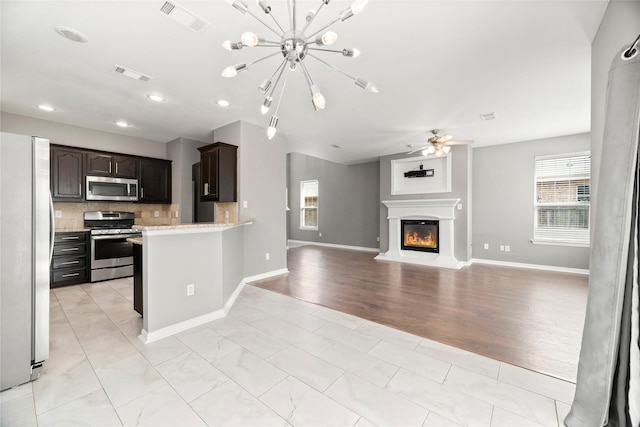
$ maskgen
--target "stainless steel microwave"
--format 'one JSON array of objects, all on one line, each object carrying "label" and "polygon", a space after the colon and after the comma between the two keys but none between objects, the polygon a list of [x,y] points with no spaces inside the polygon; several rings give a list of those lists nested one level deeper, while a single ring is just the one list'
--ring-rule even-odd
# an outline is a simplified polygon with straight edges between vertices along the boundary
[{"label": "stainless steel microwave", "polygon": [[103,201],[138,201],[138,179],[132,179],[117,178],[97,176],[86,176],[86,200]]}]

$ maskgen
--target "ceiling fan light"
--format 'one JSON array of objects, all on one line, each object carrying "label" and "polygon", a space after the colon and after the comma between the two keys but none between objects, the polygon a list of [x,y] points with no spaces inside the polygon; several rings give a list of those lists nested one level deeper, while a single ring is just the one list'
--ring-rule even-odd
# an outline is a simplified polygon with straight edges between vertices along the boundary
[{"label": "ceiling fan light", "polygon": [[316,85],[311,85],[312,101],[315,111],[320,110],[325,108],[326,104],[325,98],[324,97]]},{"label": "ceiling fan light", "polygon": [[269,126],[267,130],[267,135],[269,140],[273,139],[273,138],[276,134],[277,131],[278,117],[272,115]]},{"label": "ceiling fan light", "polygon": [[260,40],[259,36],[252,32],[246,32],[242,34],[241,38],[242,44],[250,47],[254,47],[257,46]]},{"label": "ceiling fan light", "polygon": [[266,97],[261,107],[261,114],[264,115],[268,112],[272,103],[273,99],[272,97]]},{"label": "ceiling fan light", "polygon": [[342,52],[345,57],[353,57],[355,58],[359,56],[361,52],[356,48],[344,48]]},{"label": "ceiling fan light", "polygon": [[359,13],[363,11],[363,10],[366,6],[368,2],[368,0],[356,0],[352,3],[351,8],[351,10],[354,15]]},{"label": "ceiling fan light", "polygon": [[446,154],[450,152],[451,147],[447,146],[443,146],[445,147],[442,147],[442,151]]},{"label": "ceiling fan light", "polygon": [[337,41],[337,37],[338,37],[336,33],[332,31],[328,31],[316,38],[316,44],[319,45],[328,45],[326,46],[332,45]]}]

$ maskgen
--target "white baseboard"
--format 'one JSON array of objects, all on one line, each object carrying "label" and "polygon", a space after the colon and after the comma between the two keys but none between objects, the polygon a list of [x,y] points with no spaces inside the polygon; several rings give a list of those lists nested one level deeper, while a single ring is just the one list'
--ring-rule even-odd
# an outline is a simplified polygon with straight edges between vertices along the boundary
[{"label": "white baseboard", "polygon": [[467,265],[470,265],[474,263],[483,264],[512,267],[534,269],[550,271],[563,272],[570,273],[583,274],[588,275],[590,270],[586,269],[572,268],[564,267],[543,265],[522,263],[512,262],[493,260],[472,258]]},{"label": "white baseboard", "polygon": [[143,343],[147,344],[170,336],[186,330],[224,317],[226,313],[224,309],[220,309],[213,312],[192,318],[164,328],[159,329],[150,333],[143,329],[138,337]]},{"label": "white baseboard", "polygon": [[312,245],[330,247],[346,249],[365,251],[372,252],[379,252],[380,250],[379,248],[375,248],[355,246],[335,244],[317,242],[307,241],[294,240],[288,239],[288,246],[291,246],[292,243],[294,247],[299,246]]},{"label": "white baseboard", "polygon": [[284,274],[289,273],[289,270],[286,268],[282,269],[281,269],[256,275],[247,277],[243,280],[243,282],[248,283],[255,281],[261,280]]}]

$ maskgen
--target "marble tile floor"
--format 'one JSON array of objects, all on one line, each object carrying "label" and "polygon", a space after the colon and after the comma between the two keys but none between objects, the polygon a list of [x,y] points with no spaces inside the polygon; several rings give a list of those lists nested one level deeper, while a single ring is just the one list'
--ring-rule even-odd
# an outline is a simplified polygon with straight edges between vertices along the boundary
[{"label": "marble tile floor", "polygon": [[5,426],[310,426],[490,426],[495,427],[562,426],[574,394],[574,384],[526,370],[309,303],[247,285],[226,317],[145,346],[138,338],[142,318],[132,309],[132,284],[130,278],[106,282],[58,288],[51,291],[50,355],[40,379],[0,393],[0,425]]}]

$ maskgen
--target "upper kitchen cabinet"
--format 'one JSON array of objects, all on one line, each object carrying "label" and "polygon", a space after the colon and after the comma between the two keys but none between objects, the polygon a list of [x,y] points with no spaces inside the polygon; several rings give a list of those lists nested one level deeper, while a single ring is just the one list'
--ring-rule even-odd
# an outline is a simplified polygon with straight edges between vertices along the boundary
[{"label": "upper kitchen cabinet", "polygon": [[66,147],[52,145],[50,150],[51,174],[51,193],[54,201],[83,201],[83,165],[84,151]]},{"label": "upper kitchen cabinet", "polygon": [[154,203],[171,204],[171,161],[159,159],[143,158],[140,162],[139,185],[140,187],[139,202],[148,203]]},{"label": "upper kitchen cabinet", "polygon": [[219,142],[212,144],[197,149],[201,152],[201,177],[199,193],[201,201],[237,202],[237,146]]},{"label": "upper kitchen cabinet", "polygon": [[139,160],[135,157],[119,155],[114,155],[107,153],[87,152],[85,161],[86,169],[86,175],[108,176],[122,178],[138,178],[138,168]]}]

